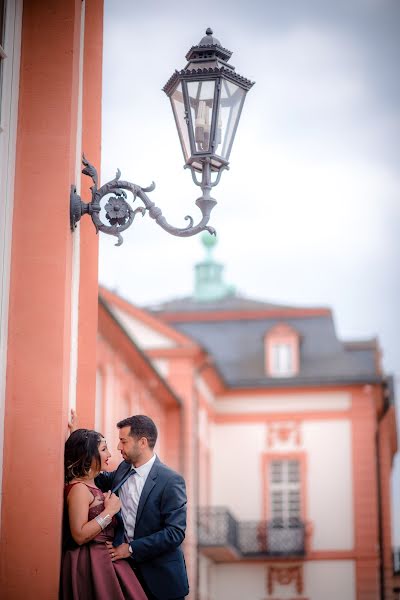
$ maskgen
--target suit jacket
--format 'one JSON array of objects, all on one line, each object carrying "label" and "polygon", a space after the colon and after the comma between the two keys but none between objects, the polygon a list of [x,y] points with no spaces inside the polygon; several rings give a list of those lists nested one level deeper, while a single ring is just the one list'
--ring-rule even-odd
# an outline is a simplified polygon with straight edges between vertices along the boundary
[{"label": "suit jacket", "polygon": [[[185,563],[183,553],[180,547],[185,537],[187,500],[184,478],[165,465],[156,457],[141,494],[138,507],[133,540],[128,540],[133,550],[131,561],[142,577],[149,590],[157,599],[164,600],[186,596],[189,590]],[[96,479],[96,485],[103,491],[111,490],[116,493],[127,478],[131,469],[131,463],[123,461],[113,473],[103,472]],[[118,545],[125,540],[118,531],[113,545]]]}]

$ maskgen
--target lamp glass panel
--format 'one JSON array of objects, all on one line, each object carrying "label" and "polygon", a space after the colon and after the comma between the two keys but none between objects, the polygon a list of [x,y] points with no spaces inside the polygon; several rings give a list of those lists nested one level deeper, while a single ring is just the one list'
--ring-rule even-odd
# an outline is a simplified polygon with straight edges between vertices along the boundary
[{"label": "lamp glass panel", "polygon": [[194,135],[195,152],[203,153],[210,151],[210,135],[214,105],[215,80],[210,81],[189,81],[187,85]]},{"label": "lamp glass panel", "polygon": [[186,122],[185,115],[186,117],[184,102],[184,98],[182,90],[182,85],[180,82],[179,84],[173,93],[171,97],[171,102],[173,110],[184,155],[185,160],[186,162],[190,154],[190,145],[187,121]]},{"label": "lamp glass panel", "polygon": [[228,160],[236,130],[246,92],[235,84],[229,81],[222,79],[221,84],[221,89],[220,104],[216,134],[215,154],[217,154],[226,160]]},{"label": "lamp glass panel", "polygon": [[6,8],[5,4],[5,0],[0,0],[0,44],[4,49],[4,33],[5,13]]}]

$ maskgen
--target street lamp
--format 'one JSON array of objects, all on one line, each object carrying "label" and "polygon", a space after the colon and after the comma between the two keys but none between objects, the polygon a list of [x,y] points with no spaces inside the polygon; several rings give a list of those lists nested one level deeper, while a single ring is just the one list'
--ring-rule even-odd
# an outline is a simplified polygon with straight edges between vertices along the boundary
[{"label": "street lamp", "polygon": [[[95,167],[83,156],[83,173],[91,177],[93,182],[91,203],[84,203],[76,192],[75,186],[71,186],[71,229],[74,230],[82,215],[89,214],[97,230],[118,237],[117,246],[123,243],[121,233],[131,225],[137,213],[144,215],[146,211],[164,229],[173,235],[187,238],[204,230],[215,235],[215,229],[207,225],[216,202],[210,195],[211,189],[219,183],[223,170],[228,169],[230,154],[247,91],[253,86],[252,82],[236,73],[234,67],[228,63],[232,53],[223,47],[213,34],[209,27],[198,45],[192,47],[186,55],[188,62],[183,70],[175,71],[163,89],[170,99],[185,160],[185,167],[190,169],[194,183],[202,189],[202,196],[195,201],[203,216],[196,226],[191,215],[184,218],[190,222],[185,228],[172,227],[166,220],[161,211],[149,198],[147,194],[155,189],[155,183],[145,189],[133,183],[121,180],[119,169],[113,180],[98,188],[98,176]],[[127,191],[132,193],[134,201],[138,196],[144,205],[134,210],[127,201]],[[104,207],[109,225],[102,222],[100,216],[102,198],[110,195]]]}]

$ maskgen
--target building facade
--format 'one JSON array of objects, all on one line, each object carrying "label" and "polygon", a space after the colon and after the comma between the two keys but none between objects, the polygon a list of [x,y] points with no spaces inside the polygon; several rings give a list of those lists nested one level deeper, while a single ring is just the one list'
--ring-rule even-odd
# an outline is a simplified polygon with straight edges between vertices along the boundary
[{"label": "building facade", "polygon": [[[390,480],[392,460],[397,448],[392,381],[382,373],[377,340],[343,342],[336,337],[331,309],[290,307],[249,300],[236,295],[222,280],[222,268],[210,256],[196,267],[195,296],[167,302],[144,312],[109,291],[101,290],[101,300],[131,338],[138,344],[158,372],[181,399],[182,421],[181,468],[189,484],[189,531],[187,544],[193,597],[202,600],[277,600],[281,599],[334,600],[363,600],[393,597]],[[169,439],[169,420],[161,421],[162,438]],[[161,458],[169,456],[167,447],[159,447]]]}]

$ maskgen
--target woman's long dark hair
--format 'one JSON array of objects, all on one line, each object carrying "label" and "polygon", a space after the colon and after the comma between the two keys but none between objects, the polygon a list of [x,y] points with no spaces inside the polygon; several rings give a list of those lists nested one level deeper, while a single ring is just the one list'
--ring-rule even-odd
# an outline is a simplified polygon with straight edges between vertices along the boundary
[{"label": "woman's long dark hair", "polygon": [[65,480],[66,483],[70,482],[72,479],[77,478],[87,477],[94,461],[96,470],[100,472],[101,462],[98,447],[103,437],[100,433],[93,430],[83,429],[79,429],[70,434],[65,444],[64,468]]}]

